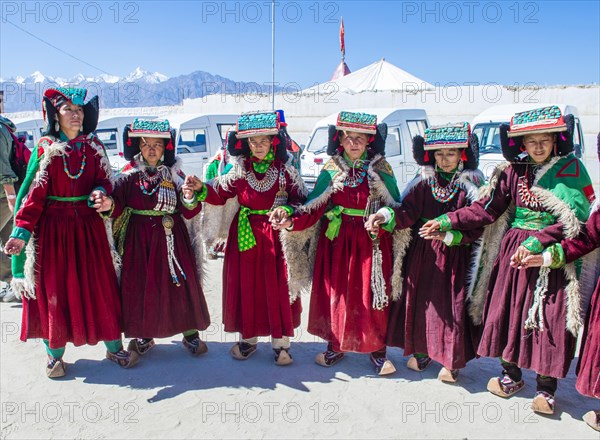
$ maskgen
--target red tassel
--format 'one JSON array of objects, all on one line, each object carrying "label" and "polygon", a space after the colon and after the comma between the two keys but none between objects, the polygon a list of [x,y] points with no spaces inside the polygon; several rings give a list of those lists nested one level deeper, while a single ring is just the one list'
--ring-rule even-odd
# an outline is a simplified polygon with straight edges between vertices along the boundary
[{"label": "red tassel", "polygon": [[280,143],[280,140],[278,136],[275,136],[272,141],[272,143],[273,147],[277,147]]},{"label": "red tassel", "polygon": [[127,146],[131,146],[132,144],[132,142],[130,138],[128,138],[127,141]]},{"label": "red tassel", "polygon": [[425,151],[424,158],[424,162],[427,162],[425,163],[429,162],[429,156],[428,151]]},{"label": "red tassel", "polygon": [[174,148],[172,142],[172,140],[169,140],[169,142],[166,146],[166,150],[172,151]]},{"label": "red tassel", "polygon": [[338,139],[339,131],[336,131],[336,132],[333,138],[333,141],[337,141]]},{"label": "red tassel", "polygon": [[466,153],[466,149],[463,149],[462,152],[461,160],[464,162],[467,162],[468,160]]},{"label": "red tassel", "polygon": [[242,149],[242,144],[241,140],[238,140],[236,143],[235,148],[238,150]]},{"label": "red tassel", "polygon": [[375,138],[374,135],[372,135],[369,140],[369,143],[372,143],[373,142]]}]

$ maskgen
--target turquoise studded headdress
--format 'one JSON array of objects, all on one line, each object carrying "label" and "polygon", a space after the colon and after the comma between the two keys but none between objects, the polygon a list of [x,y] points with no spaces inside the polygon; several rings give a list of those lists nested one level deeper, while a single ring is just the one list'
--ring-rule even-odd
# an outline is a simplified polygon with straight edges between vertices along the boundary
[{"label": "turquoise studded headdress", "polygon": [[426,129],[424,135],[425,142],[424,147],[425,150],[431,150],[455,148],[466,148],[468,145],[469,137],[471,132],[470,128],[470,124],[466,122],[455,124],[450,124],[442,126],[432,127]]},{"label": "turquoise studded headdress", "polygon": [[559,106],[549,106],[547,107],[539,108],[518,113],[512,117],[508,134],[508,138],[532,134],[546,132],[561,132],[567,130],[567,126]]},{"label": "turquoise studded headdress", "polygon": [[169,120],[148,120],[136,118],[132,124],[130,129],[129,136],[133,138],[136,137],[161,138],[169,139],[171,137]]},{"label": "turquoise studded headdress", "polygon": [[377,116],[372,114],[353,112],[343,111],[339,113],[336,125],[337,130],[358,132],[362,133],[373,134],[377,133]]},{"label": "turquoise studded headdress", "polygon": [[279,113],[275,112],[254,112],[242,114],[238,119],[237,126],[237,138],[242,139],[257,136],[273,136],[279,134],[280,126],[280,122]]}]

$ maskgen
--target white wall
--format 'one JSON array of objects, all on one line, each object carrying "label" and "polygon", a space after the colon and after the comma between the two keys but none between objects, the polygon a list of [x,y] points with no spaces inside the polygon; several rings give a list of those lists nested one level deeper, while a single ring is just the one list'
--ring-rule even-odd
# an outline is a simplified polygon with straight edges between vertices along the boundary
[{"label": "white wall", "polygon": [[[298,143],[305,143],[315,123],[320,119],[330,114],[346,109],[366,107],[385,107],[426,108],[431,124],[441,124],[460,121],[470,121],[478,114],[493,105],[521,103],[555,103],[572,104],[578,108],[583,129],[586,149],[585,162],[594,182],[594,186],[600,191],[600,170],[598,158],[596,154],[596,137],[600,129],[600,85],[572,86],[559,86],[540,88],[517,89],[505,86],[491,85],[487,86],[469,86],[437,88],[433,91],[410,93],[387,91],[350,94],[337,92],[326,95],[279,94],[275,96],[275,109],[284,109],[289,133]],[[185,100],[183,105],[186,112],[219,113],[239,113],[248,111],[267,110],[272,108],[269,95],[212,95],[202,98]]]}]

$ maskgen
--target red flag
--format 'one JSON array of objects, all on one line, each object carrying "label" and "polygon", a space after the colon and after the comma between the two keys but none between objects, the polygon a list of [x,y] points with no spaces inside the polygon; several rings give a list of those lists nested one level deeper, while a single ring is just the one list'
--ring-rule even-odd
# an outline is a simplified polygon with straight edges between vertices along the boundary
[{"label": "red flag", "polygon": [[345,57],[345,44],[344,37],[345,33],[344,29],[343,18],[341,18],[340,21],[340,49],[343,57],[344,55]]}]

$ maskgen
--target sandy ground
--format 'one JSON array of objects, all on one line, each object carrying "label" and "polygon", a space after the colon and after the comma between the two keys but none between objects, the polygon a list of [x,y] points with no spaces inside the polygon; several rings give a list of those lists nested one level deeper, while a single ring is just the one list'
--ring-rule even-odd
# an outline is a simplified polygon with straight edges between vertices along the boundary
[{"label": "sandy ground", "polygon": [[201,336],[208,342],[209,352],[201,358],[191,358],[181,345],[179,336],[158,340],[157,346],[132,369],[124,370],[104,358],[104,346],[66,347],[67,377],[51,382],[44,374],[45,355],[42,341],[19,342],[21,305],[1,302],[0,389],[1,438],[356,438],[497,438],[530,439],[570,438],[599,439],[600,435],[580,420],[589,409],[600,409],[600,401],[583,397],[575,391],[574,361],[568,377],[560,382],[557,398],[557,414],[545,418],[531,412],[530,403],[535,391],[535,376],[530,372],[525,372],[526,388],[508,401],[486,392],[487,379],[501,371],[496,359],[482,359],[471,362],[461,373],[458,386],[443,384],[436,379],[440,366],[434,364],[421,374],[407,370],[401,350],[393,349],[388,353],[398,370],[392,377],[376,377],[366,355],[351,354],[330,370],[316,365],[312,358],[324,348],[322,342],[306,332],[307,298],[301,327],[292,347],[294,363],[287,367],[274,366],[270,344],[264,339],[255,355],[246,362],[234,361],[228,352],[236,336],[222,332],[221,324],[220,278],[222,262],[209,261],[206,294],[214,324]]}]

